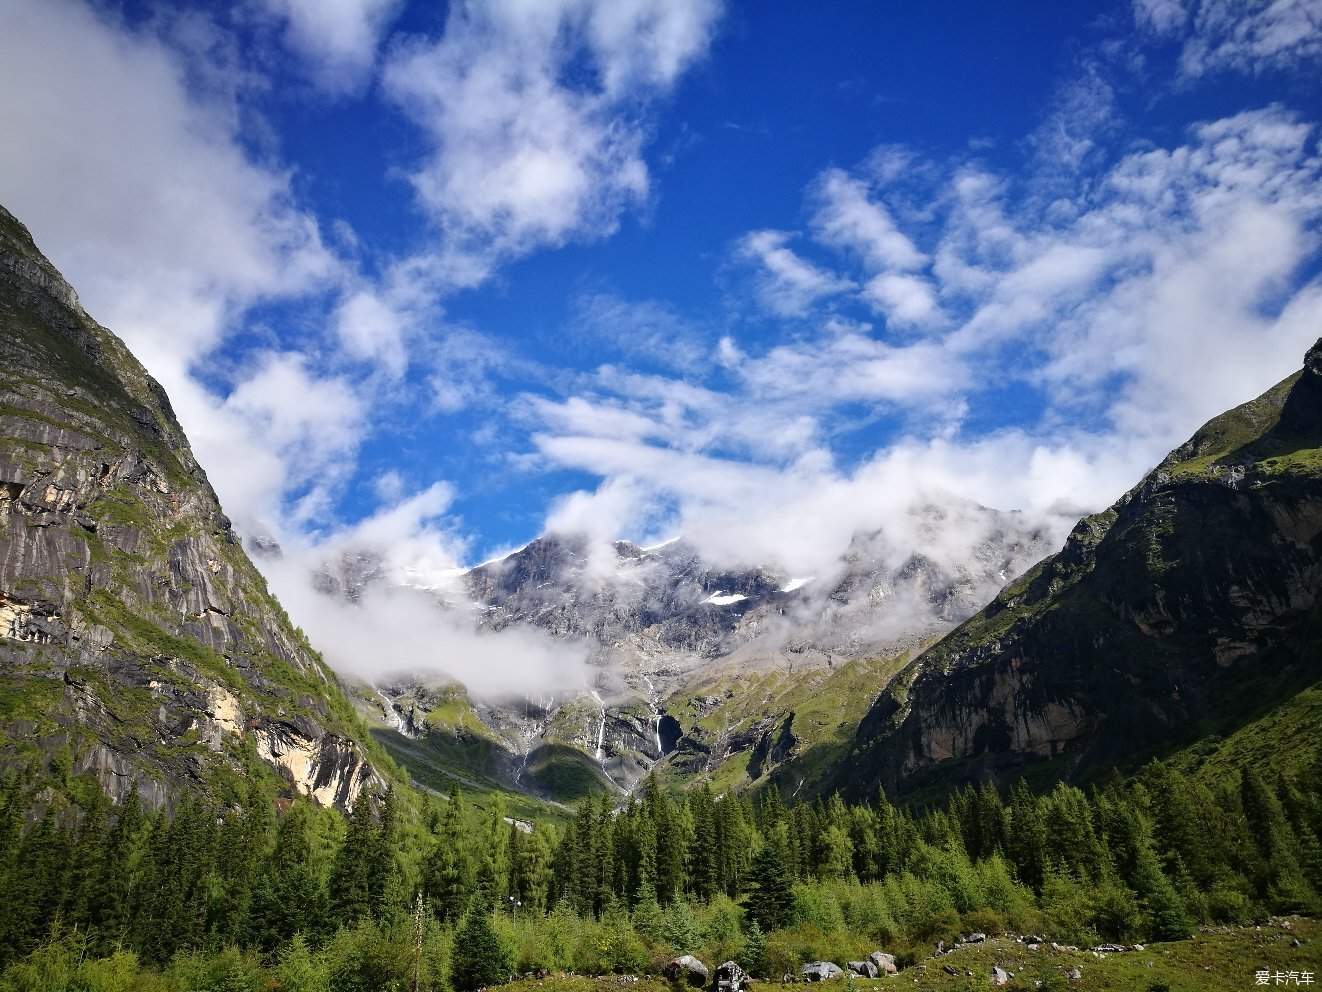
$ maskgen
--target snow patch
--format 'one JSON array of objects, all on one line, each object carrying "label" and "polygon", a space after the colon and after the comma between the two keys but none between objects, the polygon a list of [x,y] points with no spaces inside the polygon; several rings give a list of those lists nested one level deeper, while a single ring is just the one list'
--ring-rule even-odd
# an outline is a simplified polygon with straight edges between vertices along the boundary
[{"label": "snow patch", "polygon": [[720,606],[729,605],[747,599],[746,595],[735,593],[727,594],[718,590],[706,599],[703,603]]},{"label": "snow patch", "polygon": [[809,582],[813,581],[815,576],[797,577],[792,579],[779,590],[783,593],[786,593],[794,591],[800,588]]},{"label": "snow patch", "polygon": [[678,535],[656,544],[651,545],[639,548],[643,552],[653,552],[678,542],[682,537]]}]

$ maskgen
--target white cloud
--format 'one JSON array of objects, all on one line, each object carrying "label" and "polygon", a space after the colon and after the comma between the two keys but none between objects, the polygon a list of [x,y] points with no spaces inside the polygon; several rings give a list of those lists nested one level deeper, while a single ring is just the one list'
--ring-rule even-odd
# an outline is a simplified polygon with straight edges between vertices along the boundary
[{"label": "white cloud", "polygon": [[1267,70],[1286,70],[1317,63],[1322,57],[1322,0],[1134,0],[1134,16],[1139,27],[1159,36],[1181,43],[1180,70],[1186,80],[1225,70],[1254,74]]},{"label": "white cloud", "polygon": [[[933,538],[897,526],[928,502],[949,508],[969,502],[1022,511],[1058,534],[1077,514],[1107,505],[1207,419],[1257,394],[1294,370],[1322,324],[1322,283],[1299,280],[1322,246],[1322,168],[1314,129],[1277,107],[1198,125],[1179,146],[1125,154],[1087,182],[1070,209],[1042,213],[1033,179],[1017,183],[957,162],[931,193],[936,246],[930,270],[874,275],[862,292],[893,291],[892,308],[905,303],[904,290],[939,285],[947,319],[917,341],[899,345],[877,340],[870,328],[839,318],[758,352],[724,337],[717,352],[730,384],[720,391],[661,376],[639,377],[615,369],[598,372],[590,394],[562,404],[532,404],[542,428],[533,440],[542,459],[600,476],[602,487],[576,495],[551,521],[595,520],[594,530],[618,536],[642,520],[647,533],[682,532],[719,561],[780,564],[790,574],[823,574],[857,532],[884,527],[901,548]],[[838,432],[858,429],[856,407],[891,413],[897,434],[844,468],[833,447]],[[1013,389],[1044,410],[1038,421],[989,432],[972,427]],[[789,235],[776,231],[764,246],[780,247]],[[922,276],[917,287],[880,281]],[[838,249],[854,257],[859,249],[843,238]]]},{"label": "white cloud", "polygon": [[704,344],[702,331],[663,302],[655,300],[628,300],[611,293],[596,292],[579,295],[573,302],[569,329],[571,334],[585,339],[598,350],[605,350],[677,370],[695,370],[708,358],[710,349]]},{"label": "white cloud", "polygon": [[[258,161],[244,149],[229,74],[206,64],[209,51],[230,57],[207,22],[193,17],[166,39],[79,4],[20,1],[0,6],[0,125],[8,139],[0,164],[0,196],[31,228],[39,244],[76,287],[88,311],[121,336],[166,388],[200,460],[207,468],[229,514],[243,523],[270,520],[287,490],[307,486],[306,463],[287,458],[292,436],[358,438],[362,432],[351,420],[357,403],[342,380],[318,384],[315,367],[289,355],[255,367],[256,380],[239,386],[230,405],[192,375],[194,367],[240,325],[238,319],[251,305],[325,291],[344,279],[344,265],[323,245],[315,217],[297,204],[285,169]],[[300,414],[273,406],[259,415],[255,398],[275,377],[292,392],[269,403],[338,394],[339,402],[314,404]],[[183,31],[190,40],[184,52],[172,46]],[[325,414],[321,431],[310,419]]]},{"label": "white cloud", "polygon": [[190,361],[219,342],[233,309],[254,301],[300,293],[337,277],[339,264],[322,244],[315,218],[295,205],[286,172],[256,163],[244,152],[228,95],[191,92],[182,61],[154,35],[130,31],[79,4],[20,0],[0,6],[0,36],[5,42],[0,65],[0,126],[8,138],[0,161],[0,188],[10,209],[22,217],[98,318],[116,329],[172,388]]},{"label": "white cloud", "polygon": [[335,330],[345,351],[355,358],[379,363],[393,377],[400,377],[407,367],[408,359],[405,340],[407,318],[371,289],[363,289],[352,293],[341,302],[335,314]]},{"label": "white cloud", "polygon": [[1146,28],[1160,34],[1168,34],[1184,26],[1188,19],[1188,11],[1183,0],[1134,0],[1133,6],[1136,21],[1141,28]]},{"label": "white cloud", "polygon": [[908,236],[898,229],[885,206],[869,198],[867,186],[860,180],[850,176],[841,169],[829,169],[818,180],[815,192],[818,207],[811,222],[814,235],[821,243],[858,254],[868,263],[872,271],[889,270],[913,270],[923,266],[928,260]]},{"label": "white cloud", "polygon": [[909,274],[883,273],[869,280],[862,291],[862,296],[882,313],[887,315],[889,324],[902,327],[908,325],[922,326],[941,320],[942,314],[932,283]]},{"label": "white cloud", "polygon": [[851,291],[854,287],[852,281],[821,268],[800,256],[786,246],[792,235],[787,232],[767,229],[751,232],[740,239],[736,247],[737,256],[757,266],[755,281],[758,298],[771,312],[783,316],[801,316],[820,299]]},{"label": "white cloud", "polygon": [[373,64],[383,35],[402,6],[403,0],[258,0],[270,14],[284,22],[288,45],[302,56],[314,81],[329,91],[343,91],[360,84]]},{"label": "white cloud", "polygon": [[705,52],[721,5],[714,0],[560,0],[532,5],[513,0],[472,5],[452,4],[443,35],[436,41],[415,40],[389,59],[385,73],[386,89],[421,126],[433,145],[432,153],[411,178],[420,200],[440,227],[442,241],[436,277],[456,286],[481,281],[500,258],[522,254],[536,247],[605,236],[613,232],[623,211],[647,197],[651,181],[641,153],[648,134],[636,112],[674,84],[684,69]]},{"label": "white cloud", "polygon": [[[290,614],[338,670],[378,684],[397,675],[439,676],[462,681],[474,695],[485,698],[576,692],[587,685],[586,651],[579,645],[558,641],[538,629],[510,628],[495,634],[478,632],[475,609],[458,582],[466,544],[448,529],[446,514],[454,495],[449,485],[436,484],[412,496],[392,502],[359,523],[320,540],[301,534],[284,535],[284,556],[262,563],[275,591]],[[350,555],[372,555],[387,581],[369,585],[356,602],[319,590],[309,580],[313,573]]]}]

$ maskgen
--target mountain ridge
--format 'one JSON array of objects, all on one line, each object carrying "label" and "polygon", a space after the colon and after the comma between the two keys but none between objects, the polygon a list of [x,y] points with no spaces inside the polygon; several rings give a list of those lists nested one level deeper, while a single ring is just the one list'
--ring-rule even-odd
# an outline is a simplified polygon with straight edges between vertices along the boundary
[{"label": "mountain ridge", "polygon": [[861,722],[854,753],[834,771],[833,783],[858,793],[880,784],[899,792],[1033,773],[1070,778],[1136,762],[1235,730],[1248,713],[1266,713],[1321,679],[1322,615],[1322,345],[1321,340],[1305,356],[1304,368],[1261,395],[1207,422],[1110,508],[1079,520],[1061,551],[1045,559],[902,671]]},{"label": "mountain ridge", "polygon": [[171,804],[182,789],[202,786],[232,792],[256,772],[269,788],[307,794],[325,805],[349,806],[364,787],[382,781],[363,748],[365,737],[333,674],[287,617],[244,552],[162,389],[116,336],[87,316],[70,285],[40,253],[25,226],[0,206],[0,471],[0,753],[6,762],[42,766],[53,780],[89,775],[117,802],[134,790],[151,806]]}]

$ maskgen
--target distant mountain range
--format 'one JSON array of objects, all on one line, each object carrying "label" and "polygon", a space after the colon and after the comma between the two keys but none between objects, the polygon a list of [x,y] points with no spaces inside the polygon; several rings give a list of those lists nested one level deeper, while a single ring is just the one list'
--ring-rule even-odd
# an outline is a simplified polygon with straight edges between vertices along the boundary
[{"label": "distant mountain range", "polygon": [[[458,575],[452,589],[435,591],[437,610],[470,610],[475,627],[491,631],[530,626],[586,648],[594,682],[588,690],[538,698],[476,699],[454,684],[410,675],[406,664],[362,698],[382,712],[398,757],[411,766],[427,751],[442,766],[475,765],[502,785],[566,799],[603,788],[627,791],[653,769],[686,780],[732,761],[755,771],[746,782],[761,780],[804,742],[771,746],[790,709],[741,713],[743,685],[752,674],[764,694],[766,678],[814,685],[843,665],[907,653],[954,626],[1049,549],[1045,532],[1019,515],[953,502],[916,508],[907,524],[936,547],[948,545],[951,531],[971,538],[953,560],[894,548],[883,532],[857,536],[828,576],[790,576],[768,568],[730,569],[705,560],[700,549],[681,538],[646,548],[623,541],[597,548],[581,535],[548,534],[507,556]],[[360,548],[326,563],[313,581],[326,594],[354,602],[393,583],[380,553]],[[695,690],[721,679],[722,702],[692,703]],[[857,710],[860,702],[853,690],[846,706]],[[724,719],[713,733],[713,711]]]}]

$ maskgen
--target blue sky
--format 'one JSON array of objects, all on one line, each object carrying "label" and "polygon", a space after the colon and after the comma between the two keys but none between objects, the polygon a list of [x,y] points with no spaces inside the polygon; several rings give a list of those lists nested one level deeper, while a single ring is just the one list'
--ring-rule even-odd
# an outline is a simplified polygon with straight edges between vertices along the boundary
[{"label": "blue sky", "polygon": [[968,500],[1036,515],[1056,529],[1114,499],[1205,419],[1287,375],[1322,329],[1322,288],[1318,283],[1322,0],[1134,0],[1081,4],[745,4],[706,0],[509,0],[459,7],[418,0],[247,0],[239,4],[18,0],[0,13],[0,195],[78,288],[90,312],[122,335],[167,387],[226,507],[240,527],[313,549],[372,542],[393,548],[399,569],[425,578],[527,541],[548,526],[651,541],[682,531],[728,561],[768,561],[801,572],[842,551],[854,531],[890,527],[915,505]]}]

